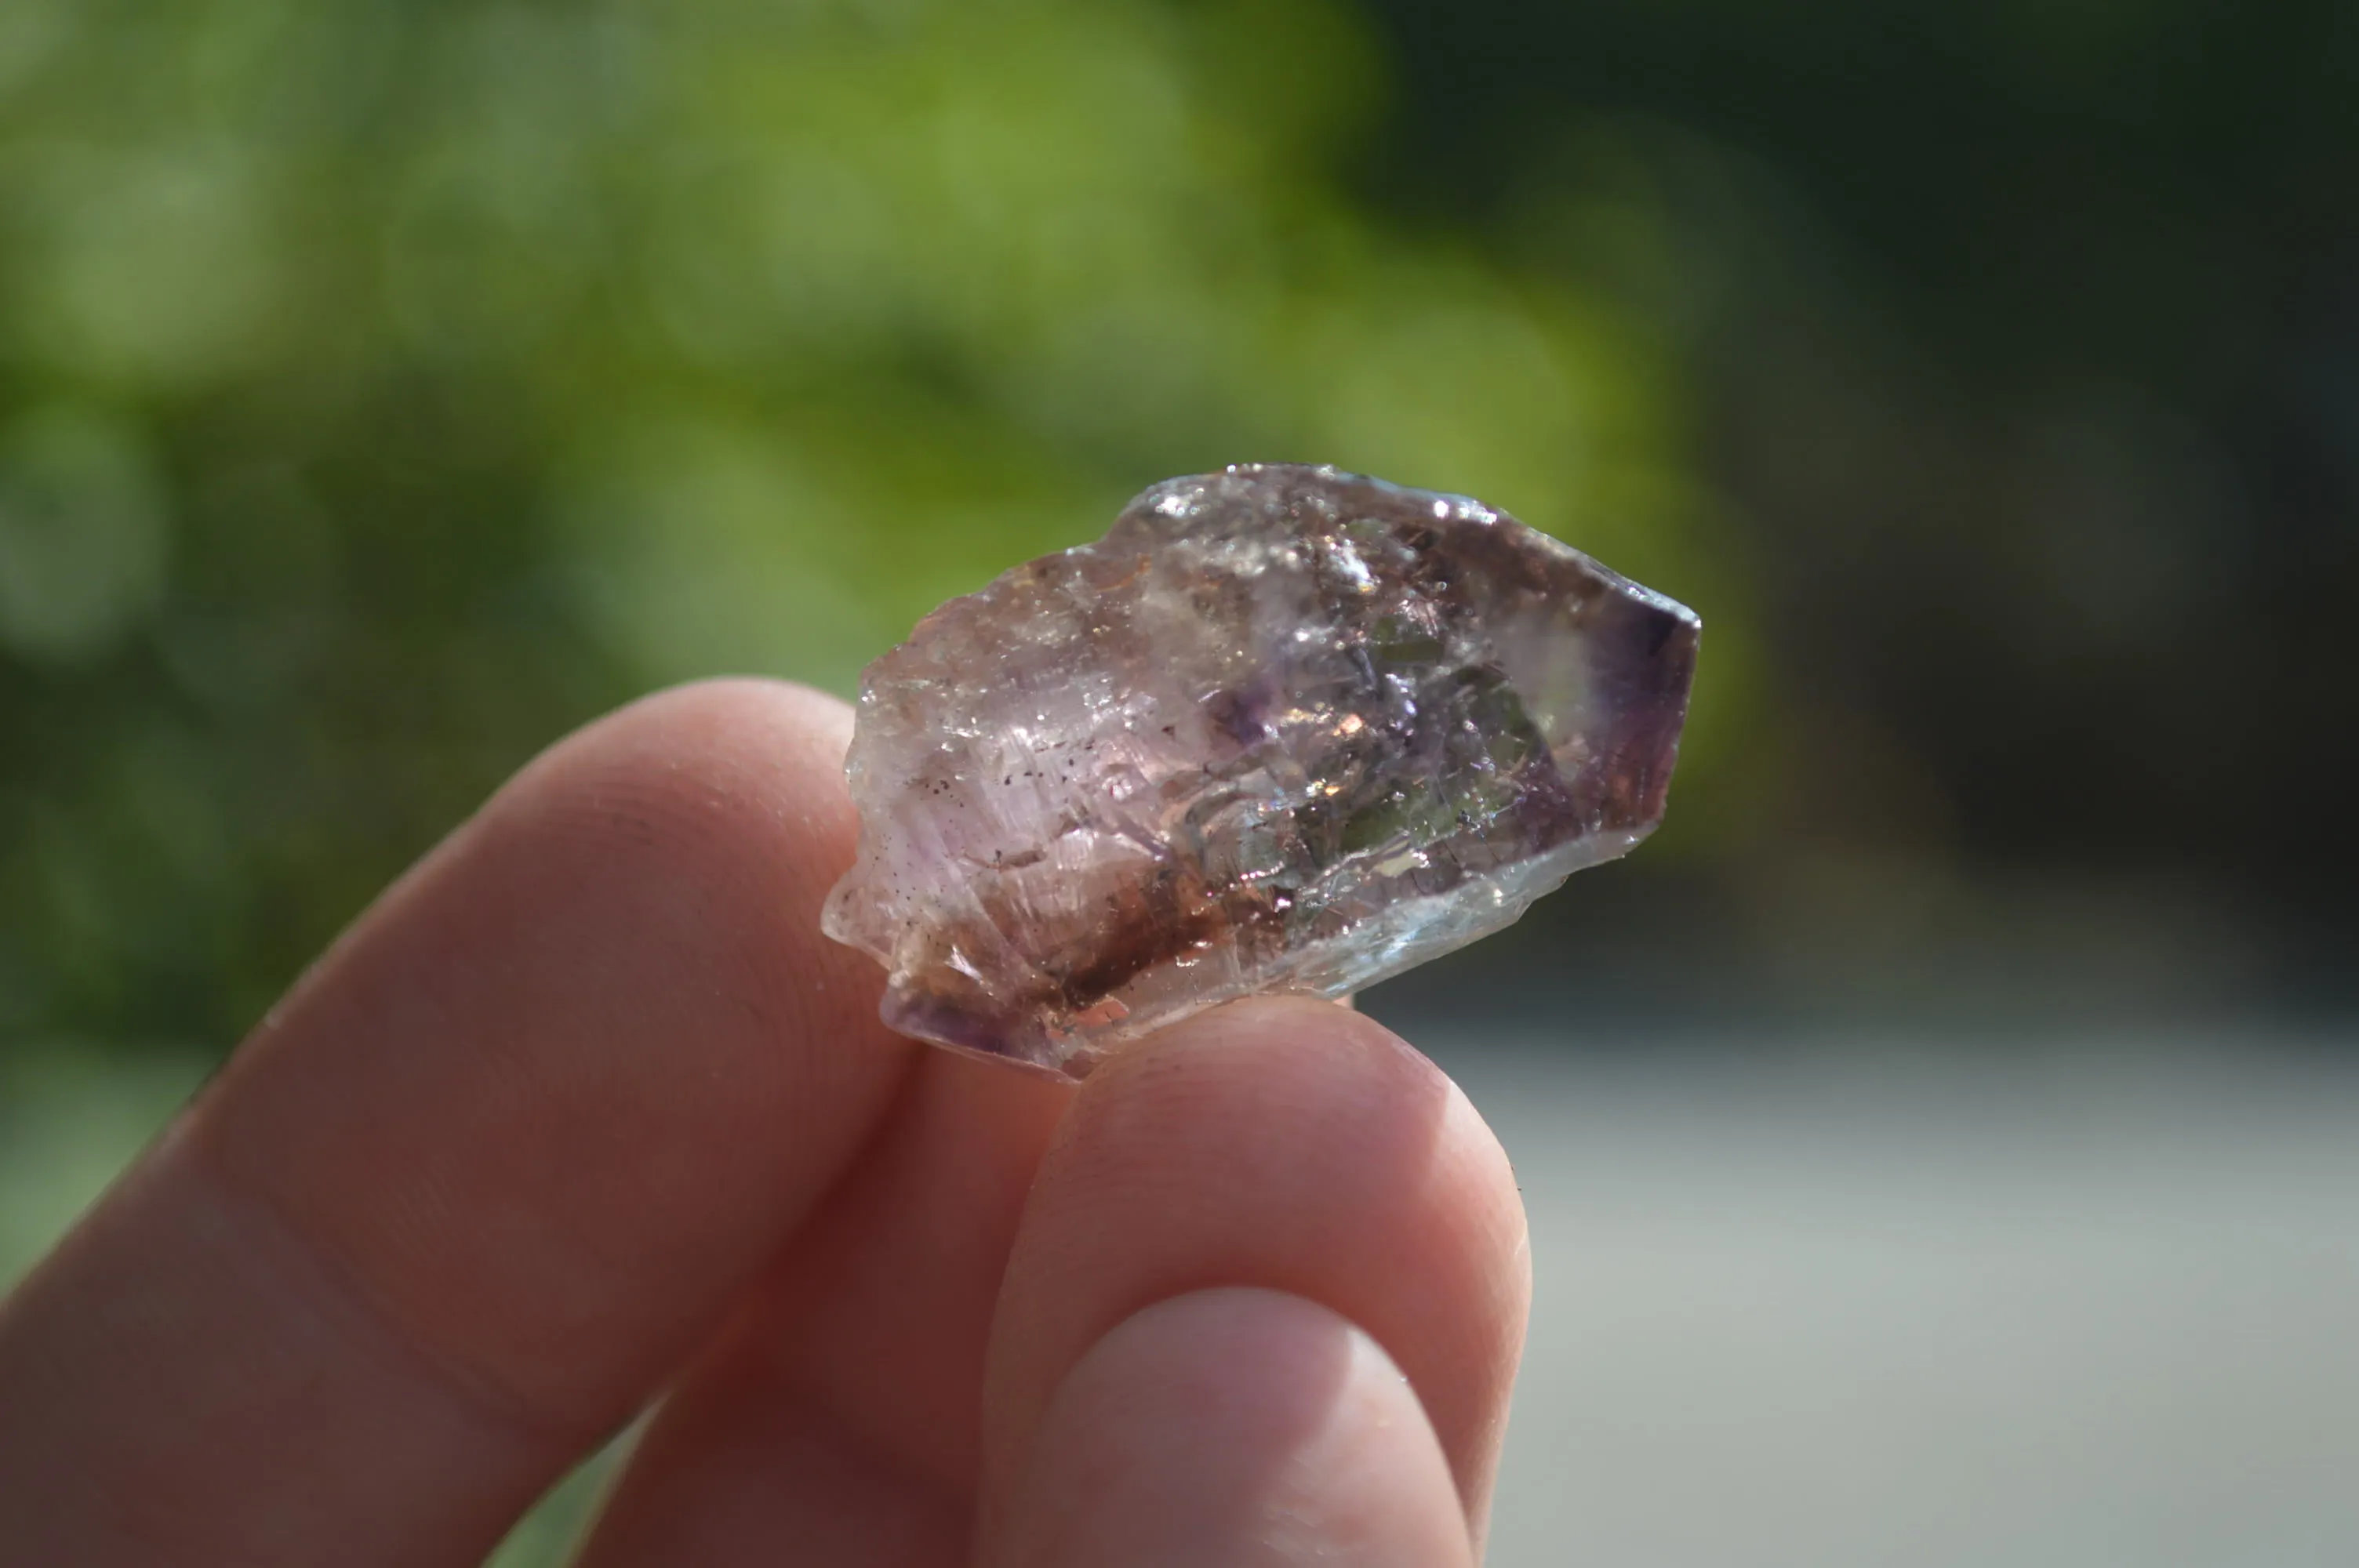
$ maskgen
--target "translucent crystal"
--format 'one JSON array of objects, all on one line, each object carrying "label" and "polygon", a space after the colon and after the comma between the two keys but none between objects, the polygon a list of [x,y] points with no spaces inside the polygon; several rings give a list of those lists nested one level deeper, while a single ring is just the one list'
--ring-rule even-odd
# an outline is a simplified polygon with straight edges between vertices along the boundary
[{"label": "translucent crystal", "polygon": [[864,673],[848,770],[862,827],[857,860],[828,900],[827,934],[875,956],[889,972],[883,1018],[901,1033],[1082,1076],[1119,1043],[1224,999],[1278,989],[1341,996],[1503,927],[1573,871],[1623,854],[1659,822],[1685,710],[1701,623],[1692,612],[1482,503],[1317,467],[1244,465],[1155,485],[1131,503],[1102,541],[1033,561],[937,610]]}]

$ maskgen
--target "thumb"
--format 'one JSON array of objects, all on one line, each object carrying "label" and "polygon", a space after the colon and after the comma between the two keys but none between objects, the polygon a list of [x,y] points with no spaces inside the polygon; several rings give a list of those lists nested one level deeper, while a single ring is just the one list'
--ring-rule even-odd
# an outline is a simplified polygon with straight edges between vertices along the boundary
[{"label": "thumb", "polygon": [[1077,1362],[1047,1408],[1032,1451],[982,1558],[997,1568],[1251,1568],[1308,1563],[1391,1568],[1471,1568],[1473,1559],[1462,1504],[1440,1444],[1407,1379],[1373,1338],[1334,1312],[1302,1298],[1266,1290],[1222,1289],[1168,1299],[1119,1324]]}]

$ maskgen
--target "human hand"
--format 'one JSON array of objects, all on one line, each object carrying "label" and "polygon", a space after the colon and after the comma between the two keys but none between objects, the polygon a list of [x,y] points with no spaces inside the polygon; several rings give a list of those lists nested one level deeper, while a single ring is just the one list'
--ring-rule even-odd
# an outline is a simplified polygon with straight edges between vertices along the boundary
[{"label": "human hand", "polygon": [[0,1564],[5,1567],[474,1563],[556,1477],[661,1396],[582,1555],[594,1568],[744,1564],[1468,1564],[1475,1558],[1528,1295],[1525,1220],[1504,1156],[1473,1108],[1436,1069],[1364,1017],[1307,999],[1249,1000],[1180,1023],[1075,1087],[904,1042],[877,1024],[875,965],[820,936],[819,901],[853,853],[842,705],[789,687],[733,681],[662,694],[589,728],[536,762],[381,898],[0,1312]]}]

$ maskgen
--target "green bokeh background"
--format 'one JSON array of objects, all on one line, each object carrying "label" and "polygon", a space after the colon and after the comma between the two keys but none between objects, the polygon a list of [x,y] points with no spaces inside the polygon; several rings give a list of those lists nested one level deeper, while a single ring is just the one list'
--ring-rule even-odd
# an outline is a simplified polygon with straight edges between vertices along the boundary
[{"label": "green bokeh background", "polygon": [[1326,460],[1421,485],[1473,491],[1706,608],[1714,635],[1682,815],[1721,810],[1723,709],[1750,675],[1745,593],[1681,451],[1680,397],[1664,349],[1595,287],[1508,262],[1465,232],[1389,222],[1353,199],[1334,166],[1384,91],[1366,28],[1323,5],[732,4],[491,6],[220,0],[155,6],[17,0],[0,38],[0,1029],[225,1043],[378,885],[556,733],[652,686],[723,671],[783,674],[842,691],[927,608],[1028,556],[1090,538],[1148,480],[1251,458]]}]

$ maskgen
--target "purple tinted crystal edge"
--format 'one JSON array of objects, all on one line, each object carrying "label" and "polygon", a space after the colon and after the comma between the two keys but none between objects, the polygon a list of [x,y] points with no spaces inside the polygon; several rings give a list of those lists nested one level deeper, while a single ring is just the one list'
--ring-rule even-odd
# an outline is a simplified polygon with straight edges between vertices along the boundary
[{"label": "purple tinted crystal edge", "polygon": [[1266,989],[1342,995],[1502,927],[1572,871],[1625,852],[1661,820],[1701,630],[1692,611],[1481,503],[1321,468],[1269,464],[1166,481],[1137,496],[1101,541],[1032,561],[938,609],[864,674],[848,773],[862,820],[857,860],[829,897],[825,930],[877,957],[888,972],[885,1021],[914,1037],[1081,1076],[1119,1044],[1221,1000]]}]

